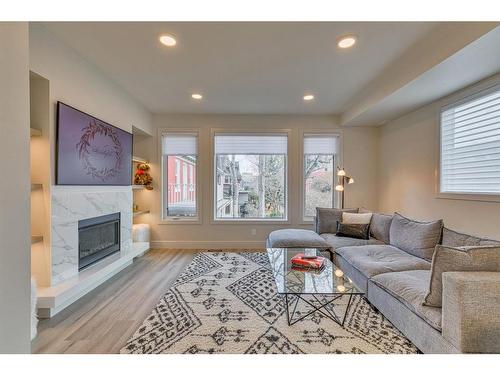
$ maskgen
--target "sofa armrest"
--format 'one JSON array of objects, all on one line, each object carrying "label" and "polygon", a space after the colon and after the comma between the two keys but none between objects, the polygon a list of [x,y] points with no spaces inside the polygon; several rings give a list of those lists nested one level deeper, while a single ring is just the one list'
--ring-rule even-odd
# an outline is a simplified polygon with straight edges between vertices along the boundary
[{"label": "sofa armrest", "polygon": [[443,272],[442,331],[443,337],[463,353],[500,353],[500,272]]}]

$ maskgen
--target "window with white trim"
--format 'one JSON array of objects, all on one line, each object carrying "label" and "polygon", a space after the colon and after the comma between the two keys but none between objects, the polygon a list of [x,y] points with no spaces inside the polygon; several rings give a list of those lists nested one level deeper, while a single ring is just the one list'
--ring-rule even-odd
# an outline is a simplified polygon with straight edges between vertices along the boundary
[{"label": "window with white trim", "polygon": [[494,87],[454,104],[442,108],[440,131],[441,135],[440,156],[440,193],[472,194],[500,195],[500,85]]},{"label": "window with white trim", "polygon": [[214,164],[215,168],[214,185],[214,219],[219,220],[287,220],[287,150],[288,138],[287,134],[232,134],[216,133],[214,137]]},{"label": "window with white trim", "polygon": [[310,220],[315,216],[316,207],[327,207],[331,208],[335,207],[335,174],[337,162],[338,148],[338,136],[334,134],[312,134],[305,133],[303,139],[303,212],[304,220]]},{"label": "window with white trim", "polygon": [[198,216],[197,195],[195,179],[197,163],[198,147],[198,138],[197,134],[166,133],[162,135],[162,169],[163,219],[196,219]]}]

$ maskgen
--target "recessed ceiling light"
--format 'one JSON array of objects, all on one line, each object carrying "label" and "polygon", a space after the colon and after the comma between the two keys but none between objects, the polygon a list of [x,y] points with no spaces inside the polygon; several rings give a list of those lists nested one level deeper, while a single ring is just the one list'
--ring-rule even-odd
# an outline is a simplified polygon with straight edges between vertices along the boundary
[{"label": "recessed ceiling light", "polygon": [[170,47],[172,47],[176,45],[177,44],[176,40],[172,35],[164,34],[159,37],[159,41],[164,45]]},{"label": "recessed ceiling light", "polygon": [[310,94],[305,95],[303,96],[303,100],[308,101],[310,101],[314,99],[315,98],[314,95]]},{"label": "recessed ceiling light", "polygon": [[353,35],[348,35],[350,36],[344,36],[339,39],[337,43],[338,47],[342,49],[346,49],[351,47],[355,45],[357,40],[357,37]]},{"label": "recessed ceiling light", "polygon": [[196,100],[200,100],[204,97],[201,94],[195,93],[191,95],[192,98]]}]

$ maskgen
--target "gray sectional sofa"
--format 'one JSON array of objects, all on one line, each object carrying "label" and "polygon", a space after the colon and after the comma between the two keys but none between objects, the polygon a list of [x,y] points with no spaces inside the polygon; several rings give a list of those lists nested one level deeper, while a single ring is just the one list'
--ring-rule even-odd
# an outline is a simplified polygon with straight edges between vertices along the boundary
[{"label": "gray sectional sofa", "polygon": [[[315,221],[315,231],[293,230],[282,230],[271,233],[268,239],[268,247],[319,247],[332,252],[334,261],[365,295],[368,301],[424,353],[500,353],[500,272],[478,271],[442,272],[442,305],[438,307],[422,304],[429,291],[432,258],[436,244],[454,247],[492,245],[491,249],[500,251],[500,241],[484,239],[453,231],[443,226],[442,221],[420,223],[397,214],[387,215],[373,213],[370,228],[370,238],[366,240],[335,236],[336,222],[341,220],[342,210],[318,209]],[[493,269],[499,270],[497,257]],[[358,209],[349,209],[348,212],[358,212]]]}]

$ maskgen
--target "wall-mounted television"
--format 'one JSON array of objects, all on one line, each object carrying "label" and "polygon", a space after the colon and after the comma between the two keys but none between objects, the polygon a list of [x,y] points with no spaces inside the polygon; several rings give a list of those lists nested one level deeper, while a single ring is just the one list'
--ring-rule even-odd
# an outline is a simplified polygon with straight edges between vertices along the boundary
[{"label": "wall-mounted television", "polygon": [[132,177],[132,157],[133,135],[99,119],[61,102],[57,102],[57,150],[56,185],[131,185]]}]

